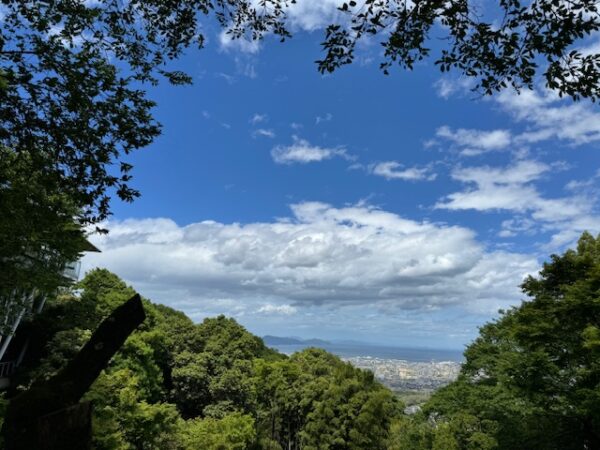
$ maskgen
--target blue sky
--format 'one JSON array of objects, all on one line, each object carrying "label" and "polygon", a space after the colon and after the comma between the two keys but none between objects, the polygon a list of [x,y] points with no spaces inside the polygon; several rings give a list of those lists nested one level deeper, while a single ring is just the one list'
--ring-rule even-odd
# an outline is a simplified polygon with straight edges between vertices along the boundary
[{"label": "blue sky", "polygon": [[222,313],[236,318],[254,333],[334,339],[354,339],[400,346],[461,348],[477,335],[477,327],[523,298],[517,286],[526,274],[535,273],[547,255],[569,247],[583,230],[600,231],[598,204],[600,113],[596,105],[560,100],[541,88],[518,95],[509,90],[491,98],[478,97],[469,90],[469,81],[452,75],[443,77],[429,60],[408,73],[396,68],[388,77],[378,71],[379,49],[375,42],[361,46],[357,62],[331,75],[319,75],[313,62],[320,57],[321,27],[334,13],[329,0],[293,15],[294,38],[282,44],[268,39],[262,43],[231,42],[208,26],[208,44],[203,51],[191,51],[173,66],[194,76],[193,87],[158,86],[149,93],[158,104],[154,114],[164,126],[162,136],[152,145],[131,155],[135,184],[143,196],[132,204],[113,203],[114,217],[108,222],[109,236],[92,238],[104,252],[84,258],[84,267],[102,266],[113,270],[149,298],[183,310],[195,320]]}]

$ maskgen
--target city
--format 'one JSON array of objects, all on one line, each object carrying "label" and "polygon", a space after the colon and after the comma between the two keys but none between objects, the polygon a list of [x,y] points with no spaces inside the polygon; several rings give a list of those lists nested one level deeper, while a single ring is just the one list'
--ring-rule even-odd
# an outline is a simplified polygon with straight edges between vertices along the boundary
[{"label": "city", "polygon": [[367,356],[359,356],[357,357],[344,358],[344,360],[359,368],[372,371],[377,379],[394,391],[428,391],[437,389],[448,384],[456,379],[460,370],[460,363],[452,361],[413,362],[405,360],[395,359],[385,359]]}]

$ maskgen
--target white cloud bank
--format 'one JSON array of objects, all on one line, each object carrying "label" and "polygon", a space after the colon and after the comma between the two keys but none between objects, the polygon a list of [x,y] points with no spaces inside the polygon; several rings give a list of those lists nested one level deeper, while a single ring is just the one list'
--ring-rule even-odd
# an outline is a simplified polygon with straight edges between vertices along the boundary
[{"label": "white cloud bank", "polygon": [[455,168],[451,177],[467,185],[464,190],[450,194],[436,204],[436,208],[454,210],[469,210],[488,211],[501,210],[513,212],[521,216],[503,222],[503,229],[500,233],[500,237],[509,237],[521,232],[533,233],[536,228],[541,231],[548,231],[552,233],[552,240],[544,247],[553,250],[560,250],[563,246],[572,244],[583,231],[600,232],[600,216],[595,213],[596,198],[592,195],[577,194],[555,198],[546,198],[533,183],[552,170],[554,166],[537,161],[523,160],[505,167],[496,167],[484,166]]},{"label": "white cloud bank", "polygon": [[214,311],[217,305],[226,305],[229,310],[244,309],[244,305],[254,305],[254,310],[263,314],[293,314],[300,305],[362,305],[409,310],[427,310],[458,306],[474,312],[488,313],[517,302],[522,297],[517,287],[526,274],[535,272],[538,265],[536,259],[527,255],[484,249],[470,229],[407,220],[395,214],[364,205],[338,208],[315,201],[292,205],[292,217],[272,222],[244,224],[229,224],[207,221],[180,226],[168,219],[134,219],[107,223],[110,234],[92,238],[103,253],[88,255],[83,262],[86,269],[99,265],[115,272],[152,299],[179,307],[194,318],[207,309]]}]

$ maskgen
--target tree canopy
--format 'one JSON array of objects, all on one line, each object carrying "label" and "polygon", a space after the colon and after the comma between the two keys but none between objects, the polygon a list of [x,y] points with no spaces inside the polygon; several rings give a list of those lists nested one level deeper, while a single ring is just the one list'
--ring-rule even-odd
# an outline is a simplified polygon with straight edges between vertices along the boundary
[{"label": "tree canopy", "polygon": [[278,4],[260,11],[253,2],[245,0],[126,1],[109,0],[101,1],[67,0],[45,1],[13,0],[2,2],[0,36],[0,216],[0,293],[1,303],[17,306],[10,311],[3,307],[0,315],[21,314],[21,299],[29,297],[32,286],[47,292],[66,281],[61,275],[66,263],[76,260],[83,249],[81,243],[86,226],[98,224],[109,217],[111,197],[116,196],[125,201],[132,201],[140,193],[130,185],[132,165],[127,162],[127,155],[150,144],[160,133],[160,125],[152,116],[153,103],[145,90],[163,78],[173,84],[190,83],[192,78],[181,72],[169,69],[167,63],[179,57],[188,46],[202,47],[204,40],[202,32],[204,16],[211,17],[236,36],[249,35],[255,39],[266,32],[287,35],[278,19],[282,6]]},{"label": "tree canopy", "polygon": [[455,442],[456,448],[543,449],[576,449],[600,447],[600,240],[585,232],[580,239],[576,249],[567,251],[562,255],[552,255],[537,277],[529,277],[521,286],[530,299],[503,313],[500,318],[483,326],[477,339],[467,348],[461,374],[457,381],[438,391],[424,407],[422,415],[412,420],[403,419],[398,426],[400,440],[412,436],[411,444],[400,448],[453,448],[435,446],[438,438]]},{"label": "tree canopy", "polygon": [[[144,300],[147,318],[140,328],[132,334],[91,388],[85,398],[94,402],[93,435],[95,449],[123,449],[232,449],[385,449],[390,421],[400,413],[400,405],[389,390],[373,379],[372,373],[357,369],[320,349],[309,349],[288,357],[266,347],[261,339],[249,333],[233,319],[220,316],[195,324],[184,315],[169,308]],[[41,315],[35,317],[28,327],[31,344],[16,382],[19,389],[25,389],[36,379],[53,375],[81,348],[99,322],[132,294],[132,289],[111,272],[97,269],[89,273],[78,286],[79,294],[65,293],[50,301]]]},{"label": "tree canopy", "polygon": [[203,46],[202,17],[210,15],[237,36],[246,35],[257,38],[267,31],[287,35],[278,20],[284,2],[264,2],[273,6],[261,12],[251,1],[241,0],[130,1],[124,2],[109,0],[98,2],[75,0],[40,1],[16,0],[3,3],[0,45],[0,144],[37,167],[43,167],[50,186],[68,195],[74,206],[80,208],[80,217],[87,222],[95,223],[108,217],[111,191],[127,202],[140,194],[129,185],[131,166],[124,159],[130,152],[148,145],[160,133],[160,127],[150,114],[155,103],[146,97],[144,83],[156,84],[161,76],[173,84],[190,83],[192,78],[181,72],[167,69],[166,63],[180,56],[188,46]]},{"label": "tree canopy", "polygon": [[[383,57],[381,67],[386,74],[394,63],[411,70],[417,62],[431,56],[433,46],[440,47],[435,63],[443,73],[455,69],[459,74],[475,79],[475,88],[485,94],[492,94],[507,87],[533,89],[537,80],[536,75],[542,75],[547,88],[577,100],[581,98],[599,99],[600,93],[600,54],[581,48],[585,37],[593,36],[600,27],[600,16],[597,3],[591,0],[556,1],[548,0],[534,0],[527,2],[516,0],[503,0],[494,5],[490,3],[484,5],[467,0],[424,0],[413,2],[402,0],[366,0],[362,2],[351,1],[343,3],[339,9],[347,14],[350,24],[333,24],[328,27],[323,45],[326,55],[318,63],[320,72],[331,72],[340,67],[353,62],[357,43],[374,35],[382,35]],[[432,41],[440,37],[441,44],[435,45]]]}]

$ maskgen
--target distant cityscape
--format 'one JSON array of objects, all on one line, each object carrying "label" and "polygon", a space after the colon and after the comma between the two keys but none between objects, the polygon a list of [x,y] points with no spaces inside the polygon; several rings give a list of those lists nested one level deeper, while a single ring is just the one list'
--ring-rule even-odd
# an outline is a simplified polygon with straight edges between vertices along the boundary
[{"label": "distant cityscape", "polygon": [[453,361],[442,361],[414,362],[405,360],[393,359],[385,359],[368,356],[356,356],[358,357],[342,358],[356,367],[372,371],[377,379],[394,391],[411,391],[434,390],[446,385],[455,380],[458,376],[461,367],[460,363]]},{"label": "distant cityscape", "polygon": [[372,371],[377,379],[395,392],[430,392],[446,385],[455,380],[458,376],[463,358],[461,351],[449,350],[408,348],[380,346],[358,342],[347,341],[343,342],[333,342],[317,339],[306,339],[270,336],[263,337],[266,344],[286,354],[290,354],[308,347],[317,347],[322,348],[338,356],[356,367]]}]

